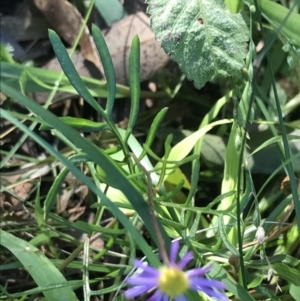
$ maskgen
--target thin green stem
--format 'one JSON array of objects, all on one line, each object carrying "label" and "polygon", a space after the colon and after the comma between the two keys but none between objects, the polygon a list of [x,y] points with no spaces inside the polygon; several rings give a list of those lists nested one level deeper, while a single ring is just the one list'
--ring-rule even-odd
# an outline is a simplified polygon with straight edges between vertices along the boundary
[{"label": "thin green stem", "polygon": [[147,179],[147,183],[148,189],[147,193],[148,197],[148,203],[150,215],[153,223],[154,228],[156,232],[158,243],[158,247],[162,258],[164,263],[167,265],[169,264],[169,258],[166,250],[165,241],[162,235],[158,220],[155,214],[153,199],[153,191],[154,189],[152,185],[151,175],[149,173],[134,154],[130,152],[130,154],[138,166],[141,168],[145,175]]},{"label": "thin green stem", "polygon": [[[275,80],[273,69],[271,63],[269,51],[266,56],[268,61],[267,67],[270,73],[272,81],[272,86],[274,93],[275,101],[279,119],[280,128],[282,133],[282,137],[284,149],[286,160],[290,160],[291,158],[290,150],[288,141],[287,136],[286,128],[285,128],[282,116],[282,112],[277,91]],[[293,199],[296,213],[298,230],[300,234],[300,202],[298,193],[297,188],[297,184],[292,162],[290,161],[287,165],[287,169],[290,180]],[[266,41],[265,33],[262,24],[262,20],[261,13],[258,6],[258,1],[254,0],[257,16],[261,29],[261,31],[264,42]]]}]

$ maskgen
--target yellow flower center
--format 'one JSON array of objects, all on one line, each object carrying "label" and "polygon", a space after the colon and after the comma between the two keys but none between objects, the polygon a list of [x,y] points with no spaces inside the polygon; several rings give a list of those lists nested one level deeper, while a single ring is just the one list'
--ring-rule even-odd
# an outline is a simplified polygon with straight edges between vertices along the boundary
[{"label": "yellow flower center", "polygon": [[162,267],[160,270],[160,276],[158,282],[158,287],[161,292],[172,298],[180,295],[184,294],[189,287],[189,280],[185,273],[181,270],[175,267]]}]

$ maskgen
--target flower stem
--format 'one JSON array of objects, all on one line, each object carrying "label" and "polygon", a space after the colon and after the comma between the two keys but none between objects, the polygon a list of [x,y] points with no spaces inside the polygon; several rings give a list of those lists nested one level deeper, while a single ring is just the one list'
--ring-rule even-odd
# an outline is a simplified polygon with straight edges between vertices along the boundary
[{"label": "flower stem", "polygon": [[155,214],[154,208],[153,197],[153,192],[154,188],[153,188],[150,174],[135,155],[134,153],[130,153],[131,156],[139,167],[141,168],[145,175],[147,179],[147,183],[148,189],[147,188],[148,203],[150,215],[153,223],[153,225],[157,235],[158,245],[159,251],[163,261],[165,265],[169,265],[169,259],[165,246],[165,242],[162,235],[157,217]]}]

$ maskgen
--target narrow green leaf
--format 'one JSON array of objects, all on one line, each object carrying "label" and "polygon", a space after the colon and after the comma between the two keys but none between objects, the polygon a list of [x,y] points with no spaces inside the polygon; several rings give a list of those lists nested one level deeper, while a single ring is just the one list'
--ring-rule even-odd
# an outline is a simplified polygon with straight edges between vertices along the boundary
[{"label": "narrow green leaf", "polygon": [[[55,201],[55,197],[58,195],[60,188],[61,188],[64,181],[70,170],[66,167],[64,167],[55,179],[48,193],[47,194],[44,204],[44,216],[45,220],[52,208]],[[80,163],[86,162],[90,159],[86,156],[88,155],[80,154],[76,154],[76,155],[69,157],[68,160],[75,165],[75,164]]]},{"label": "narrow green leaf", "polygon": [[111,56],[104,38],[101,32],[98,27],[93,24],[92,27],[92,35],[93,35],[96,46],[101,59],[107,83],[107,98],[106,109],[105,111],[111,120],[112,120],[112,111],[115,99],[116,91],[116,75]]},{"label": "narrow green leaf", "polygon": [[192,199],[195,195],[198,188],[199,179],[200,171],[200,161],[198,156],[193,162],[192,167],[191,186],[188,196],[185,202],[185,205],[191,204],[190,203]]},{"label": "narrow green leaf", "polygon": [[[273,137],[269,139],[263,143],[258,147],[251,153],[252,156],[256,153],[265,148],[275,143],[281,142],[283,138],[282,139],[282,135],[278,135],[278,136]],[[287,135],[287,139],[290,141],[295,140],[299,140],[300,138],[300,136],[296,135]]]},{"label": "narrow green leaf", "polygon": [[36,194],[34,210],[35,214],[35,218],[40,229],[42,231],[48,228],[45,221],[43,217],[43,208],[41,207],[40,198],[40,187],[38,187],[37,196]]},{"label": "narrow green leaf", "polygon": [[90,301],[90,294],[91,290],[89,284],[89,243],[89,239],[87,236],[84,241],[84,245],[83,262],[83,292],[84,300]]},{"label": "narrow green leaf", "polygon": [[144,144],[143,147],[143,151],[147,154],[149,155],[158,162],[163,162],[164,160],[165,159],[161,158],[153,151],[152,150],[147,144]]},{"label": "narrow green leaf", "polygon": [[168,161],[174,161],[181,160],[187,156],[193,148],[198,140],[203,136],[209,131],[216,126],[224,124],[232,123],[232,120],[224,119],[214,122],[209,124],[203,127],[184,139],[182,140],[173,147],[168,158]]},{"label": "narrow green leaf", "polygon": [[[125,195],[144,222],[146,227],[156,243],[158,242],[149,212],[148,207],[143,198],[140,194],[124,176],[118,167],[104,152],[88,140],[82,137],[73,129],[61,121],[50,112],[44,109],[31,99],[3,83],[1,86],[2,91],[14,99],[16,99],[34,113],[44,119],[49,124],[56,127],[60,132],[79,148],[80,148],[97,164],[103,168],[118,185],[118,187]],[[62,162],[66,166],[81,180],[86,184],[89,183],[88,185],[95,194],[99,195],[104,203],[128,230],[131,234],[134,240],[138,243],[145,253],[147,257],[149,256],[154,263],[154,266],[158,264],[157,258],[153,254],[151,250],[138,231],[132,225],[124,215],[106,196],[98,187],[78,170],[76,167],[60,154],[33,132],[30,132],[26,127],[6,113],[7,112],[2,109],[1,108],[2,116],[14,123],[17,124],[20,129],[29,133],[33,139],[47,148],[47,150]],[[162,233],[168,248],[170,242],[167,235],[164,230]]]},{"label": "narrow green leaf", "polygon": [[252,280],[248,285],[248,289],[252,288],[256,288],[255,287],[260,285],[262,282],[264,278],[264,276],[263,275],[259,275],[259,276]]},{"label": "narrow green leaf", "polygon": [[126,134],[126,141],[132,132],[134,125],[135,125],[139,110],[140,96],[140,43],[139,39],[136,35],[132,42],[129,61],[129,75],[130,87],[131,103],[130,114],[127,127]]},{"label": "narrow green leaf", "polygon": [[[233,123],[231,129],[229,139],[227,144],[225,162],[224,176],[223,177],[221,192],[223,194],[230,191],[237,190],[237,182],[239,166],[238,160],[239,162],[240,149],[236,145],[237,141],[239,142],[238,138],[240,138],[238,135],[238,129],[236,123]],[[236,195],[232,195],[232,197],[223,199],[218,208],[218,209],[223,210],[229,208],[235,200]]]},{"label": "narrow green leaf", "polygon": [[296,285],[293,283],[291,283],[290,286],[289,291],[291,295],[296,301],[300,301],[300,287],[299,283],[298,285]]},{"label": "narrow green leaf", "polygon": [[272,267],[280,277],[281,277],[290,283],[292,283],[297,286],[299,286],[300,275],[300,271],[295,268],[293,268],[284,263],[276,263],[272,265]]},{"label": "narrow green leaf", "polygon": [[103,109],[95,100],[89,91],[84,84],[82,80],[78,74],[65,48],[57,34],[53,30],[49,30],[49,38],[51,42],[54,51],[56,55],[65,74],[73,86],[81,97],[87,102],[97,111],[101,114],[103,118],[107,121],[107,116]]},{"label": "narrow green leaf", "polygon": [[[158,113],[157,113],[150,127],[149,126],[149,131],[147,135],[146,142],[145,141],[144,145],[147,145],[150,150],[150,148],[154,140],[158,129],[164,117],[168,110],[168,108],[164,108]],[[141,160],[146,154],[146,150],[143,149],[143,150],[139,158]]]},{"label": "narrow green leaf", "polygon": [[[202,120],[198,130],[199,130],[205,126],[206,126],[211,123],[214,118],[218,115],[221,109],[232,96],[232,91],[226,94],[226,95],[218,100],[210,110],[204,117]],[[194,149],[194,153],[197,154],[201,155],[201,151],[204,138],[204,134],[202,137],[198,139],[197,143],[195,145]]]},{"label": "narrow green leaf", "polygon": [[[22,300],[22,298],[24,298],[24,296],[28,296],[45,292],[45,291],[54,290],[65,287],[71,287],[75,289],[81,287],[82,285],[82,280],[76,280],[74,281],[67,281],[64,283],[56,283],[44,286],[40,286],[36,288],[27,290],[21,292],[10,294],[9,295],[10,298],[18,298],[23,297],[20,299],[19,299],[17,300]],[[20,263],[18,267],[17,265],[17,268],[23,268],[23,267]],[[39,300],[46,301],[45,299],[41,299]],[[71,267],[72,266],[72,262],[69,266]],[[15,299],[13,299],[14,301],[18,301]],[[8,299],[11,300],[12,300],[12,299]],[[0,287],[1,289],[1,285]]]},{"label": "narrow green leaf", "polygon": [[[57,283],[63,284],[68,283],[64,277],[60,272],[42,252],[27,242],[5,231],[0,230],[0,235],[1,237],[0,244],[8,249],[12,253],[17,257],[24,267],[32,277],[38,286],[45,286]],[[69,287],[56,287],[55,289],[44,291],[43,293],[48,300],[67,301],[74,301],[78,300],[73,290]]]},{"label": "narrow green leaf", "polygon": [[76,227],[80,228],[80,229],[84,230],[84,233],[88,233],[93,231],[97,233],[103,233],[116,236],[125,234],[126,233],[126,229],[118,229],[114,228],[114,229],[103,227],[95,225],[81,221],[76,221],[75,223]]},{"label": "narrow green leaf", "polygon": [[[173,135],[172,133],[168,135],[165,141],[164,146],[165,152],[164,156],[164,160],[167,160],[170,155],[170,153],[172,149],[171,144],[173,139]],[[175,160],[173,161],[178,161],[176,160]]]},{"label": "narrow green leaf", "polygon": [[[278,3],[276,3],[270,0],[257,0],[258,6],[263,15],[274,27],[278,29],[289,12],[289,9]],[[299,32],[300,24],[300,15],[295,12],[291,12],[289,16],[283,25],[281,30],[288,38],[291,42],[300,46],[300,36]],[[247,2],[253,5],[255,4],[255,0],[247,0]]]},{"label": "narrow green leaf", "polygon": [[[282,133],[282,138],[283,146],[285,157],[287,161],[291,159],[291,152],[287,137],[287,132],[284,123],[281,105],[278,94],[275,81],[275,76],[273,70],[271,66],[270,57],[268,53],[267,54],[268,69],[271,79],[272,85],[272,89],[274,93],[274,97],[276,105],[276,109],[279,121],[280,129]],[[292,162],[287,163],[287,172],[290,179],[290,182],[296,216],[298,231],[300,234],[300,206],[298,189],[296,181],[295,173]],[[299,21],[299,15],[296,14],[292,20],[291,16],[290,11],[285,15],[290,17],[283,20],[288,21],[289,20],[293,22],[292,26],[293,30],[297,30],[297,34],[299,32],[298,29],[300,25]],[[265,43],[266,41],[265,33],[263,28],[261,15],[257,0],[254,0],[256,10],[259,10],[257,15],[258,17],[259,24],[261,28],[262,36]],[[272,2],[270,2],[268,9],[270,9]],[[279,10],[283,11],[281,6]],[[273,7],[274,11],[277,8]],[[265,1],[266,4],[269,1]],[[296,41],[292,41],[293,44]],[[297,36],[299,38],[299,33]],[[299,45],[300,38],[298,43]]]},{"label": "narrow green leaf", "polygon": [[209,204],[206,208],[210,209],[214,206],[220,203],[222,200],[232,196],[236,194],[236,191],[229,191],[225,193],[218,196],[212,201]]},{"label": "narrow green leaf", "polygon": [[27,81],[27,74],[26,72],[22,72],[22,73],[19,80],[20,88],[21,92],[24,94],[25,94]]},{"label": "narrow green leaf", "polygon": [[[60,76],[61,72],[47,70],[47,72],[43,69],[17,64],[13,64],[5,62],[0,62],[0,76],[1,80],[19,90],[19,79],[23,71],[26,70],[28,77],[26,87],[26,92],[50,92],[57,84],[57,80]],[[81,76],[81,78],[93,97],[107,97],[107,85],[106,81],[100,80],[85,76]],[[77,95],[78,93],[70,83],[67,77],[63,76],[56,91],[69,93]],[[169,98],[170,96],[168,92],[164,91],[153,92],[147,91],[141,91],[141,97],[154,99]],[[125,98],[130,96],[129,88],[123,85],[117,84],[116,87],[116,98]],[[32,79],[34,78],[39,79],[39,83],[43,83],[42,87]]]},{"label": "narrow green leaf", "polygon": [[15,64],[15,62],[11,54],[5,46],[4,44],[0,43],[0,60],[3,61],[8,62],[14,64]]},{"label": "narrow green leaf", "polygon": [[[69,125],[73,128],[84,131],[85,132],[94,132],[94,131],[98,132],[107,129],[107,125],[103,123],[97,122],[82,118],[68,117],[59,117],[60,120]],[[54,127],[46,124],[43,124],[40,126],[40,130],[47,130],[54,129]]]},{"label": "narrow green leaf", "polygon": [[[26,92],[50,92],[55,84],[60,75],[60,72],[48,70],[45,73],[44,69],[40,68],[31,67],[18,64],[11,64],[4,62],[0,62],[0,73],[1,79],[5,82],[10,83],[13,87],[18,88],[18,82],[21,75],[25,70],[28,76],[26,87]],[[107,97],[106,86],[106,82],[86,77],[81,78],[94,96],[103,97]],[[69,81],[67,77],[63,76],[59,84],[58,91],[62,92],[66,92],[74,94],[78,94],[76,90],[71,86]],[[129,89],[128,92],[123,95],[118,94],[118,98],[119,97],[129,96]]]},{"label": "narrow green leaf", "polygon": [[218,216],[218,227],[220,236],[223,242],[228,249],[233,254],[237,256],[240,256],[239,252],[232,244],[229,240],[227,236],[223,222],[223,216],[222,214]]},{"label": "narrow green leaf", "polygon": [[239,12],[243,9],[244,5],[243,1],[241,0],[225,0],[225,4],[228,9],[229,9],[232,14],[235,14]]},{"label": "narrow green leaf", "polygon": [[268,298],[267,300],[278,301],[282,301],[282,299],[274,294],[274,293],[267,288],[263,285],[258,285],[260,286],[255,287],[255,290],[259,293]]},{"label": "narrow green leaf", "polygon": [[212,263],[212,268],[208,274],[213,279],[219,280],[219,281],[223,282],[228,290],[229,291],[239,300],[248,301],[255,301],[255,300],[242,286],[237,283],[233,282],[226,272],[226,270],[221,267],[216,263]]},{"label": "narrow green leaf", "polygon": [[[28,134],[51,154],[63,163],[74,175],[91,189],[96,195],[100,196],[103,203],[124,226],[147,257],[153,266],[158,266],[159,262],[157,258],[153,253],[152,250],[141,235],[133,225],[129,222],[128,218],[124,215],[114,203],[110,201],[104,193],[87,177],[77,168],[63,156],[46,142],[33,132],[17,120],[8,115],[4,109],[0,109],[1,116],[5,118],[17,126],[21,130]],[[120,172],[113,164],[109,163],[108,165],[114,173],[116,181],[120,181],[121,191],[122,187],[133,205],[137,212],[141,212],[140,216],[146,218],[145,220],[151,221],[150,215],[148,211],[148,207],[144,205],[145,203],[141,196],[124,177],[120,176]],[[109,160],[103,156],[103,154],[89,141],[79,136],[77,142],[81,140],[82,144],[95,159],[96,163],[106,167]],[[73,138],[79,135],[66,125],[60,123],[60,129],[62,133]],[[33,107],[38,106],[37,113],[43,115],[47,122],[49,121],[48,117],[52,115],[49,111],[43,112],[43,108],[33,102]],[[156,241],[155,232],[152,224],[145,222],[146,227],[148,228],[155,242]],[[162,229],[162,233],[168,244],[168,237]],[[8,95],[7,90],[6,86],[6,94]]]},{"label": "narrow green leaf", "polygon": [[283,200],[274,208],[272,208],[272,210],[269,215],[265,220],[263,227],[266,233],[270,230],[269,229],[273,227],[272,222],[276,220],[285,209],[292,201],[291,197],[288,197]]}]

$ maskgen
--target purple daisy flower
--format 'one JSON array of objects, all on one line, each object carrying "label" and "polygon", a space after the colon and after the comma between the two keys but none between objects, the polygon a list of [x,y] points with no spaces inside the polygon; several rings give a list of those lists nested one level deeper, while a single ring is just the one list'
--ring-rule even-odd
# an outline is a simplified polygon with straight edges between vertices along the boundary
[{"label": "purple daisy flower", "polygon": [[134,265],[143,271],[138,275],[127,278],[127,283],[133,286],[123,293],[127,299],[133,298],[141,295],[149,291],[154,291],[153,295],[146,301],[167,301],[171,299],[175,301],[188,301],[185,294],[189,289],[196,291],[200,291],[204,293],[209,297],[213,297],[220,301],[227,301],[228,299],[226,295],[223,291],[226,287],[221,281],[207,279],[205,275],[211,268],[211,266],[206,266],[202,268],[197,268],[184,272],[183,268],[190,262],[193,257],[193,253],[189,252],[176,264],[176,259],[179,248],[179,241],[172,242],[170,253],[170,262],[168,265],[164,265],[158,269],[147,265],[138,260],[134,260]]}]

